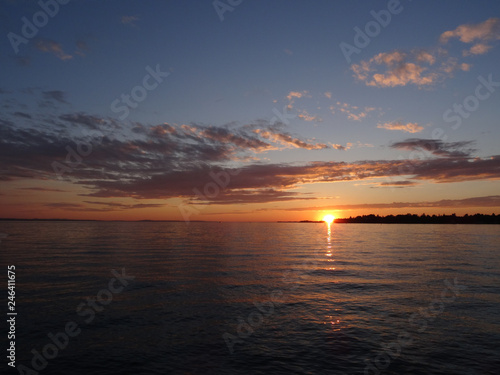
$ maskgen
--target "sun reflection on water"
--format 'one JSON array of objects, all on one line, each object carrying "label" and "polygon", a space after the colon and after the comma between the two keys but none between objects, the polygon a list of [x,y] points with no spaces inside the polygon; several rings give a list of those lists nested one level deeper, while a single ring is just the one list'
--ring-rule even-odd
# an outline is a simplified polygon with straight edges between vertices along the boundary
[{"label": "sun reflection on water", "polygon": [[[332,257],[332,245],[331,236],[332,238],[331,222],[327,221],[324,222],[327,224],[327,249],[326,256],[328,257]],[[331,259],[326,260],[329,262],[333,262],[335,260]],[[333,267],[328,268],[331,270],[332,270],[336,269]]]}]

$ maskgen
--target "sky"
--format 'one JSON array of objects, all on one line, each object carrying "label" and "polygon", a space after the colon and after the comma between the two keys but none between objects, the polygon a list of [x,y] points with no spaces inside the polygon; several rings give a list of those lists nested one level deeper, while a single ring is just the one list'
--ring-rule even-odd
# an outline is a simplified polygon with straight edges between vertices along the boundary
[{"label": "sky", "polygon": [[201,220],[238,221],[319,220],[326,214],[343,217],[367,214],[500,214],[500,129],[500,3],[496,1],[391,1],[219,0],[214,1],[90,0],[0,0],[0,217],[120,220]]}]

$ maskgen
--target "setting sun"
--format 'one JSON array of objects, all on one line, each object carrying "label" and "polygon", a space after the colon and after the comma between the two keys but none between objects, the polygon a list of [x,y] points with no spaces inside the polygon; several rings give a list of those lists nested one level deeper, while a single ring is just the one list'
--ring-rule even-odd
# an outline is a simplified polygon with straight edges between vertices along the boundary
[{"label": "setting sun", "polygon": [[328,214],[323,217],[323,222],[324,220],[327,224],[331,224],[334,220],[336,218],[332,215]]}]

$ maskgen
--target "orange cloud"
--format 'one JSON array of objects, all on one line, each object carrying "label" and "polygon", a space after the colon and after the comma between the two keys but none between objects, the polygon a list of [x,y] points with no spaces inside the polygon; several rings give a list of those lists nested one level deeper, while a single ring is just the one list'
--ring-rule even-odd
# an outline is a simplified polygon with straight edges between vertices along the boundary
[{"label": "orange cloud", "polygon": [[370,59],[351,66],[355,78],[364,82],[367,86],[384,87],[388,87],[405,86],[411,84],[418,86],[426,86],[431,85],[451,75],[456,70],[468,71],[472,65],[464,63],[459,63],[457,59],[453,57],[449,57],[445,60],[441,60],[441,64],[436,64],[439,58],[446,56],[446,51],[438,49],[435,51],[419,50],[415,50],[408,52],[396,51],[379,53]]},{"label": "orange cloud", "polygon": [[[435,58],[428,52],[421,51],[410,54],[398,51],[384,53],[380,53],[368,60],[351,66],[355,77],[359,80],[364,81],[367,86],[386,87],[404,86],[408,84],[414,84],[418,86],[429,85],[435,82],[437,78],[436,73],[425,73],[429,68],[417,63],[434,64]],[[386,71],[382,73],[377,73],[376,70],[379,65],[386,66]],[[412,59],[416,62],[408,61]]]},{"label": "orange cloud", "polygon": [[500,18],[491,18],[479,24],[466,24],[458,26],[455,30],[447,31],[441,34],[440,39],[441,43],[447,43],[452,38],[457,38],[464,43],[471,43],[477,40],[479,41],[500,39]]},{"label": "orange cloud", "polygon": [[481,23],[475,24],[466,24],[458,26],[455,30],[447,31],[441,34],[440,39],[441,43],[446,43],[453,38],[457,38],[464,43],[476,43],[468,50],[463,50],[463,56],[472,55],[478,55],[486,53],[493,47],[486,42],[500,40],[500,18],[491,18]]},{"label": "orange cloud", "polygon": [[301,113],[299,113],[298,117],[303,120],[309,122],[314,122],[312,121],[321,122],[323,121],[320,117],[316,115],[314,116],[309,114],[306,110],[302,110]]},{"label": "orange cloud", "polygon": [[411,133],[416,133],[421,132],[424,128],[416,123],[410,123],[404,124],[399,121],[395,121],[397,122],[390,122],[382,124],[378,124],[376,128],[380,128],[388,130],[398,130]]},{"label": "orange cloud", "polygon": [[[353,106],[348,104],[349,103],[336,102],[337,108],[339,111],[347,115],[347,119],[355,121],[360,121],[364,118],[367,117],[368,113],[376,110],[376,107],[365,107],[362,109],[357,106]],[[334,115],[336,106],[330,106],[329,108]]]},{"label": "orange cloud", "polygon": [[287,98],[289,102],[287,106],[288,109],[292,109],[295,101],[295,99],[305,97],[303,96],[307,96],[308,93],[309,92],[305,90],[301,92],[296,91],[292,91],[285,97]]}]

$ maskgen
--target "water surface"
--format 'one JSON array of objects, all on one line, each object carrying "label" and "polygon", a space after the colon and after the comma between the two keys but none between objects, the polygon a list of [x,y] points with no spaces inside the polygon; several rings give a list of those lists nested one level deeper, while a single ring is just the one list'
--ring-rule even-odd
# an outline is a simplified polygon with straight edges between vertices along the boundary
[{"label": "water surface", "polygon": [[[50,341],[48,334],[62,332],[68,322],[74,321],[81,330],[48,364],[41,374],[364,374],[498,374],[500,338],[500,227],[492,225],[333,224],[330,229],[324,224],[274,223],[51,222],[1,222],[0,231],[9,234],[0,244],[2,269],[16,264],[17,344],[16,364],[31,367],[34,349],[41,354]],[[136,277],[116,293],[109,293],[112,270],[122,273]],[[91,322],[88,298],[96,299],[100,295]]]}]

